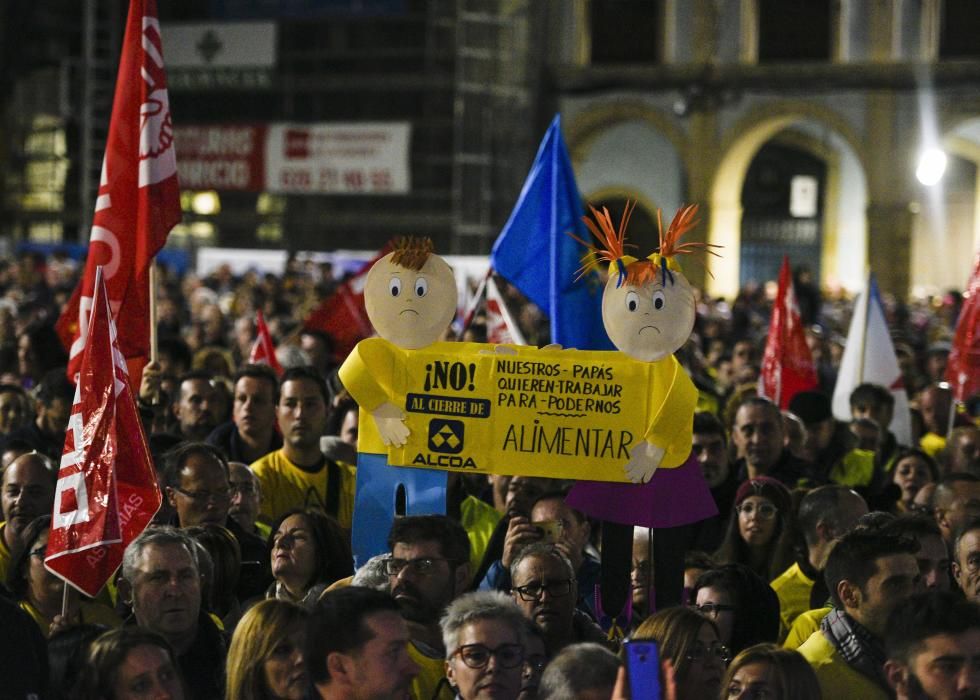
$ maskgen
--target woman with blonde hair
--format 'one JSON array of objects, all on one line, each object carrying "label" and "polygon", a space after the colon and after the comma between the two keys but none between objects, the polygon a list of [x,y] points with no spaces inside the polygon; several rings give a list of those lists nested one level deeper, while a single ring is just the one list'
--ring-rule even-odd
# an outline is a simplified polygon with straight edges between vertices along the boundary
[{"label": "woman with blonde hair", "polygon": [[773,700],[821,700],[820,687],[812,667],[800,653],[771,644],[759,644],[743,650],[731,663],[722,684],[721,700],[764,697]]},{"label": "woman with blonde hair", "polygon": [[243,615],[233,634],[227,658],[226,700],[303,700],[309,683],[303,652],[307,611],[295,603],[270,598],[258,603]]},{"label": "woman with blonde hair", "polygon": [[661,661],[670,661],[674,670],[673,680],[676,684],[677,697],[687,700],[715,700],[718,696],[725,665],[730,658],[730,652],[720,641],[717,626],[713,621],[688,608],[682,607],[671,607],[660,611],[643,621],[632,637],[633,640],[651,640],[657,643]]}]

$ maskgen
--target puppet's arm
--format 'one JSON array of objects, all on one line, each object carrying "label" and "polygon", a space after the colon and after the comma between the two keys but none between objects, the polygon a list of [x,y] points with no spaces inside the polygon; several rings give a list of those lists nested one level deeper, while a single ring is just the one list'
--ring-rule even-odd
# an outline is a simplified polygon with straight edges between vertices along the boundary
[{"label": "puppet's arm", "polygon": [[692,444],[693,416],[698,396],[696,387],[676,359],[672,356],[652,364],[653,378],[651,389],[659,395],[652,398],[653,417],[644,438],[631,451],[631,458],[625,467],[626,475],[635,483],[648,482],[658,467],[673,468],[682,465],[690,454]]},{"label": "puppet's arm", "polygon": [[400,407],[390,401],[393,395],[391,381],[396,366],[402,359],[402,352],[395,346],[381,338],[372,338],[360,342],[349,355],[339,371],[340,379],[359,406],[372,415],[378,429],[378,433],[385,445],[403,446],[410,432],[405,423],[405,414]]}]

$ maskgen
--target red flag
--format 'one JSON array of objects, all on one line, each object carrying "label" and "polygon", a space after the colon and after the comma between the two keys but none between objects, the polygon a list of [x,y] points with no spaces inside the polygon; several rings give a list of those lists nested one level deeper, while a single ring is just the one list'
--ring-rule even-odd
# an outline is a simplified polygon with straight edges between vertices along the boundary
[{"label": "red flag", "polygon": [[95,596],[120,565],[125,547],[143,531],[162,504],[151,457],[128,379],[125,361],[120,351],[101,266],[96,271],[92,314],[86,325],[87,334],[71,416],[69,421],[57,484],[45,565],[52,572],[89,596]]},{"label": "red flag", "polygon": [[276,355],[276,350],[261,310],[257,310],[256,321],[257,336],[250,351],[249,363],[256,364],[265,364],[269,366],[276,372],[277,376],[281,376],[283,372],[283,368],[278,361]]},{"label": "red flag", "polygon": [[169,231],[181,218],[176,162],[159,23],[157,19],[156,0],[131,0],[122,50],[100,184],[84,273],[56,327],[70,355],[68,374],[71,379],[78,373],[87,333],[85,328],[92,306],[96,265],[103,266],[110,307],[115,319],[125,318],[127,322],[119,324],[119,346],[125,358],[134,358],[140,367],[149,353],[148,270],[154,255],[164,246]]},{"label": "red flag", "polygon": [[946,368],[946,380],[950,383],[957,401],[964,402],[971,396],[980,392],[980,251],[976,257],[974,269],[964,295],[964,301],[958,319],[953,344]]},{"label": "red flag", "polygon": [[780,272],[777,295],[772,311],[767,340],[762,363],[760,382],[760,394],[772,400],[784,410],[797,392],[815,389],[818,385],[816,371],[806,339],[794,293],[788,258],[784,256]]},{"label": "red flag", "polygon": [[385,246],[373,259],[368,262],[353,276],[339,285],[332,295],[323,300],[309,315],[303,323],[303,328],[326,332],[334,340],[334,360],[339,363],[343,362],[359,341],[372,336],[374,332],[366,311],[363,292],[367,273],[373,264],[390,252],[390,246]]}]

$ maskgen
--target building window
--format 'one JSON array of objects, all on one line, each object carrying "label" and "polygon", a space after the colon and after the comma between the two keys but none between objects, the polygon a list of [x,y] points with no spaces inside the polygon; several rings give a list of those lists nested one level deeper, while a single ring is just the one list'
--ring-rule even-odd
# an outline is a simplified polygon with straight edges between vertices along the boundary
[{"label": "building window", "polygon": [[661,57],[663,16],[661,0],[592,0],[590,7],[592,64],[647,63],[658,63]]},{"label": "building window", "polygon": [[758,42],[758,63],[809,61],[829,61],[831,57],[832,34],[831,27],[832,12],[830,0],[758,0],[759,37]]},{"label": "building window", "polygon": [[980,5],[974,0],[946,0],[943,4],[943,12],[940,33],[939,55],[941,59],[951,59],[974,58],[980,57],[980,43],[976,40],[980,32]]}]

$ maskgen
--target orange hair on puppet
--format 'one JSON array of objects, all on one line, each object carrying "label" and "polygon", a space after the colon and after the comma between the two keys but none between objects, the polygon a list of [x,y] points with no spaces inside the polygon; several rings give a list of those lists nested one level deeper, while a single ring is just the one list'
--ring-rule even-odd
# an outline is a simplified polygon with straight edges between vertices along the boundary
[{"label": "orange hair on puppet", "polygon": [[394,250],[392,254],[391,262],[407,269],[418,271],[424,266],[429,257],[433,252],[433,244],[431,239],[427,237],[423,238],[419,237],[409,236],[397,239],[394,243]]},{"label": "orange hair on puppet", "polygon": [[680,272],[675,256],[704,250],[714,255],[719,255],[710,248],[721,246],[700,242],[679,243],[680,238],[699,223],[695,218],[699,205],[689,205],[679,209],[665,233],[663,228],[660,209],[657,213],[660,243],[657,250],[644,259],[638,259],[625,254],[625,249],[630,245],[625,242],[627,225],[636,203],[627,201],[618,231],[613,225],[608,209],[604,207],[601,212],[594,207],[589,206],[595,221],[586,216],[583,221],[598,241],[598,245],[587,243],[573,234],[567,234],[587,248],[577,279],[604,262],[610,263],[610,273],[614,266],[618,275],[617,288],[624,284],[639,286],[655,281],[658,270],[662,275],[662,285],[669,279],[673,283],[673,271]]}]

